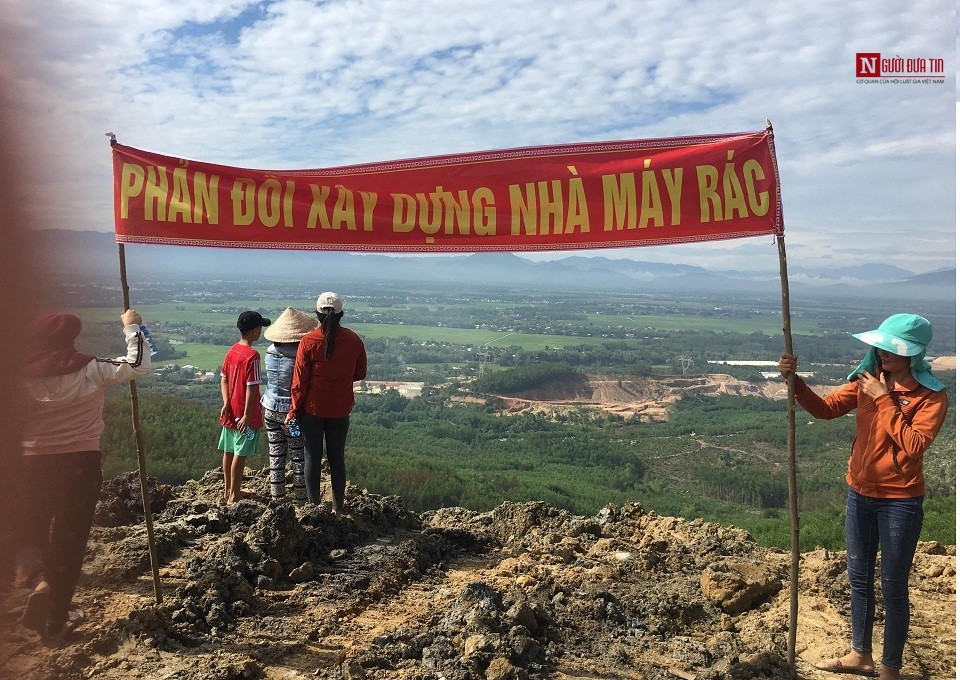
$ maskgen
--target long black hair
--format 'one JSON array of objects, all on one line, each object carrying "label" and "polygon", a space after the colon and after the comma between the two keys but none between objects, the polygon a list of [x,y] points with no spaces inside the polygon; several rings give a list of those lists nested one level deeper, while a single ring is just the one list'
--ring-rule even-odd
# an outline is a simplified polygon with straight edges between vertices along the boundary
[{"label": "long black hair", "polygon": [[318,311],[317,316],[323,330],[325,346],[325,356],[327,360],[331,359],[334,350],[337,334],[339,330],[343,312],[335,313],[330,312],[326,313]]}]

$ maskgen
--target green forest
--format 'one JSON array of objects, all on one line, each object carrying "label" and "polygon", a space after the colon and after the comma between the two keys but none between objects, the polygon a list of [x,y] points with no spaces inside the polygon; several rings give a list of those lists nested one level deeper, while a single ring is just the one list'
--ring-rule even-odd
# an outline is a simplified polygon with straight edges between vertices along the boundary
[{"label": "green forest", "polygon": [[[637,423],[585,410],[558,423],[536,415],[503,416],[487,405],[451,404],[442,390],[412,401],[392,391],[379,395],[360,395],[352,418],[347,453],[349,482],[379,494],[399,494],[414,511],[455,505],[486,512],[503,502],[537,499],[578,514],[592,515],[609,503],[635,502],[660,514],[703,519],[747,528],[760,543],[785,549],[789,547],[784,403],[752,397],[687,398],[674,405],[667,423]],[[807,422],[800,410],[797,434],[798,485],[802,548],[843,549],[842,510],[846,458],[853,432],[853,419]],[[148,473],[166,482],[181,483],[219,466],[217,408],[181,398],[147,392],[139,398],[147,451]],[[930,478],[923,539],[955,542],[955,426],[952,418],[926,457]],[[137,468],[131,427],[129,396],[117,390],[108,399],[103,447],[106,475]],[[251,468],[267,465],[264,442],[258,455],[250,459]]]},{"label": "green forest", "polygon": [[[378,494],[399,494],[413,511],[455,505],[485,512],[506,501],[540,500],[588,517],[610,503],[636,502],[651,512],[744,527],[762,544],[788,549],[786,402],[750,396],[688,397],[670,405],[666,422],[642,422],[583,407],[559,415],[503,414],[495,395],[519,395],[543,385],[583,383],[583,374],[666,377],[722,372],[753,383],[763,381],[756,366],[712,365],[708,361],[776,360],[783,348],[779,301],[746,298],[709,301],[633,295],[609,296],[585,311],[564,293],[402,293],[380,290],[356,293],[344,323],[360,333],[368,349],[368,379],[423,381],[423,396],[410,400],[395,392],[358,395],[348,440],[347,466],[349,482]],[[274,318],[287,304],[310,310],[311,299],[261,302],[283,294],[226,286],[208,289],[202,302],[179,299],[178,286],[140,291],[150,303],[137,304],[162,350],[154,358],[158,370],[138,383],[148,474],[175,485],[219,467],[217,416],[220,404],[217,372],[225,350],[236,338],[235,319],[240,310],[252,308]],[[817,422],[798,409],[796,442],[802,549],[842,549],[846,462],[854,430],[852,417]],[[862,353],[848,332],[871,321],[845,306],[812,301],[794,311],[794,346],[810,383],[839,384]],[[923,539],[955,543],[956,441],[954,411],[925,459],[928,492]],[[119,386],[108,391],[102,445],[107,476],[137,469],[128,390]],[[80,350],[99,354],[118,345],[118,313],[104,301],[109,289],[78,288],[85,328]],[[952,309],[930,309],[938,331],[933,352],[955,354]],[[955,371],[940,371],[937,376],[949,384],[951,403],[955,403]],[[253,469],[267,466],[264,441],[260,453],[248,462]]]}]

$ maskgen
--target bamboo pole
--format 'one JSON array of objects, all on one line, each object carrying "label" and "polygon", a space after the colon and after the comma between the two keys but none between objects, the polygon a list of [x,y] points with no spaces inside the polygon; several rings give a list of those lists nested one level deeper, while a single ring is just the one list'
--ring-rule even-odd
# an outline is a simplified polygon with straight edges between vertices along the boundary
[{"label": "bamboo pole", "polygon": [[[789,509],[791,520],[791,547],[790,604],[788,636],[788,659],[792,673],[795,677],[796,637],[797,632],[799,565],[800,560],[799,541],[799,524],[797,494],[797,482],[795,441],[796,429],[795,374],[791,373],[787,378],[787,436]],[[784,343],[786,354],[793,354],[792,336],[790,316],[786,253],[783,235],[781,235],[776,237],[779,252]]]},{"label": "bamboo pole", "polygon": [[[136,442],[140,487],[146,527],[156,603],[160,604],[162,600],[161,587],[158,561],[147,482],[144,441],[140,424],[137,388],[135,380],[130,380],[129,384],[132,410],[132,424]],[[129,288],[127,282],[124,244],[119,242],[118,247],[120,273],[124,310],[130,309]]]}]

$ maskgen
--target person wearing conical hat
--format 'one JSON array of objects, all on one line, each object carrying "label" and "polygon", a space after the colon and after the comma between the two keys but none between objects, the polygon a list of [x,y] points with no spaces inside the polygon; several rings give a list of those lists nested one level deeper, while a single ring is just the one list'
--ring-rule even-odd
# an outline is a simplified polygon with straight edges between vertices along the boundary
[{"label": "person wearing conical hat", "polygon": [[[856,437],[852,446],[846,478],[848,489],[845,518],[848,578],[851,588],[851,649],[846,655],[816,664],[819,669],[837,673],[873,675],[877,672],[872,653],[872,631],[876,606],[874,577],[878,552],[882,554],[881,567],[884,620],[883,653],[878,676],[884,680],[899,679],[909,620],[908,579],[922,524],[924,493],[923,455],[935,439],[946,418],[948,403],[945,387],[932,374],[924,353],[932,339],[932,328],[928,320],[915,314],[892,314],[877,329],[852,336],[871,346],[844,386],[821,398],[795,374],[796,400],[811,416],[825,420],[840,417],[856,409]],[[780,358],[779,369],[784,377],[796,372],[797,358],[787,353]]]},{"label": "person wearing conical hat", "polygon": [[264,420],[269,449],[269,478],[271,499],[281,500],[286,496],[286,460],[289,455],[293,476],[294,499],[301,502],[306,500],[304,480],[304,447],[302,435],[284,422],[291,405],[290,389],[294,365],[300,342],[304,335],[317,328],[318,322],[314,317],[288,306],[264,333],[264,337],[272,342],[265,352],[265,365],[268,383],[261,401],[264,411]]}]

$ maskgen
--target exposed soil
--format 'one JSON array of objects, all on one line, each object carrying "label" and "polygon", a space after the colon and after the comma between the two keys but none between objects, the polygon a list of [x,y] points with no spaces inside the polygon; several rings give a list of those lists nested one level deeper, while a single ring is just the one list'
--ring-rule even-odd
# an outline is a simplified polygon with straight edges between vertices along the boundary
[{"label": "exposed soil", "polygon": [[[258,470],[246,484],[256,495],[227,508],[219,504],[223,484],[216,471],[176,489],[154,485],[155,528],[163,601],[156,604],[144,526],[129,502],[139,484],[134,474],[106,483],[97,515],[108,525],[95,527],[75,603],[86,615],[74,632],[58,642],[45,642],[18,624],[25,592],[3,591],[0,652],[0,675],[25,680],[71,678],[161,678],[181,680],[263,678],[507,680],[526,678],[739,679],[788,677],[789,554],[761,548],[743,530],[655,515],[635,505],[603,508],[595,517],[575,516],[540,503],[505,504],[486,514],[451,508],[418,514],[407,511],[399,497],[380,497],[349,486],[346,518],[335,520],[328,507],[267,502],[268,483]],[[923,543],[915,561],[911,592],[913,613],[903,676],[912,680],[955,677],[956,549]],[[796,678],[830,678],[809,663],[846,651],[848,606],[844,554],[819,551],[801,556]]]},{"label": "exposed soil", "polygon": [[567,414],[578,409],[591,409],[648,422],[667,420],[669,406],[687,395],[717,396],[722,395],[753,396],[774,398],[782,388],[782,383],[754,383],[737,379],[727,374],[715,374],[685,377],[620,377],[604,375],[582,374],[572,381],[554,382],[514,395],[499,397],[503,411],[507,413],[534,412],[554,416]]},{"label": "exposed soil", "polygon": [[[667,420],[670,405],[687,395],[714,396],[725,395],[762,397],[772,399],[787,399],[787,387],[781,379],[756,382],[741,380],[727,374],[712,374],[692,376],[658,377],[615,376],[591,374],[579,374],[572,380],[556,381],[517,394],[497,396],[502,411],[507,414],[526,412],[543,414],[549,417],[563,416],[584,409],[650,422]],[[943,356],[933,360],[932,365],[935,370],[956,370],[956,356]],[[824,394],[836,388],[828,385],[813,385],[812,390]]]}]

